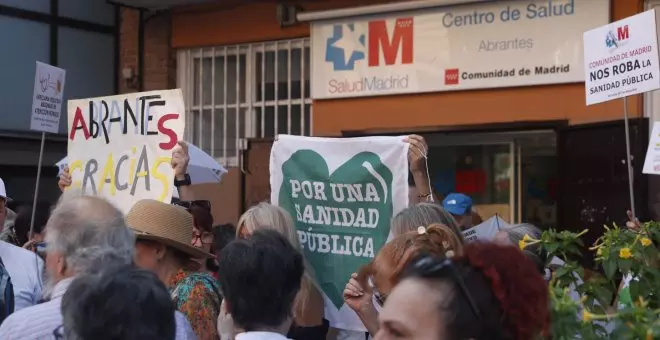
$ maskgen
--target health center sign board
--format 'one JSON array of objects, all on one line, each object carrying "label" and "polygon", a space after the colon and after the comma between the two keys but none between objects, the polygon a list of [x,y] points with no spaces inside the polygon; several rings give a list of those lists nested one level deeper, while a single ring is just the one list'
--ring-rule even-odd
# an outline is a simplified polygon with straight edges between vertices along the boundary
[{"label": "health center sign board", "polygon": [[370,17],[349,18],[313,23],[311,28],[312,50],[312,98],[323,99],[475,89],[580,82],[584,81],[582,36],[585,31],[609,23],[610,13],[610,0],[528,0],[524,1],[502,1],[395,13]]}]

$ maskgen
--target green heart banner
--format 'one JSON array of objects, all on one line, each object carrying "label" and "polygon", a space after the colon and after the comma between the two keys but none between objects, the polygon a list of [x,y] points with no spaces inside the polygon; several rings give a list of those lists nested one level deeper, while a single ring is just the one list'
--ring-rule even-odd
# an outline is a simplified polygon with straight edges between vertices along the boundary
[{"label": "green heart banner", "polygon": [[403,141],[403,137],[322,138],[280,135],[272,147],[270,163],[271,202],[287,211],[294,219],[299,239],[307,260],[313,268],[314,276],[323,292],[326,303],[326,317],[335,328],[363,331],[364,327],[352,310],[344,304],[342,293],[351,274],[370,262],[388,239],[391,218],[408,205],[408,188],[407,184],[408,168],[407,158],[408,144]]}]

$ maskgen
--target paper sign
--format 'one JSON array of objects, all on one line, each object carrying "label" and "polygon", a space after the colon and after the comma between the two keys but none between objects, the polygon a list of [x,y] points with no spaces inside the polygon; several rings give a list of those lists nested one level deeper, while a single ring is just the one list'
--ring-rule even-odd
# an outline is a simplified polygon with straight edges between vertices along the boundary
[{"label": "paper sign", "polygon": [[506,222],[497,215],[496,215],[476,226],[469,229],[463,231],[463,236],[466,242],[481,241],[491,241],[495,236],[499,230],[507,229],[512,226]]},{"label": "paper sign", "polygon": [[645,92],[660,88],[660,79],[659,60],[656,25],[656,13],[653,9],[634,16],[585,32],[584,37],[584,57],[586,104],[590,105]]},{"label": "paper sign", "polygon": [[402,137],[320,138],[280,135],[272,147],[270,164],[271,202],[283,208],[292,216],[305,257],[313,267],[316,279],[325,296],[325,314],[332,327],[351,330],[364,331],[364,327],[355,314],[344,302],[343,291],[348,278],[363,266],[369,263],[388,239],[391,218],[408,205],[408,166],[407,162],[408,144],[402,141]]},{"label": "paper sign", "polygon": [[653,174],[657,175],[660,174],[660,122],[655,122],[653,126],[652,132],[647,150],[646,156],[643,169],[643,174]]},{"label": "paper sign", "polygon": [[141,199],[154,199],[169,203],[172,196],[174,175],[170,164],[172,150],[182,138],[185,126],[185,112],[181,90],[171,90],[147,92],[79,100],[68,101],[68,163],[73,182],[72,187],[82,188],[83,193],[99,195],[108,199],[124,212],[128,212],[134,203]]},{"label": "paper sign", "polygon": [[58,133],[61,113],[61,106],[65,82],[65,70],[40,62],[36,62],[36,70],[34,86],[33,102],[30,129],[32,130],[51,133]]}]

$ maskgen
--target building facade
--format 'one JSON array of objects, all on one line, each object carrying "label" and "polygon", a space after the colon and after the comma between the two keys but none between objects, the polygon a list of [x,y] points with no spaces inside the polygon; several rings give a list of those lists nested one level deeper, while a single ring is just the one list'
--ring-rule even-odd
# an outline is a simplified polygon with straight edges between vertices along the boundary
[{"label": "building facade", "polygon": [[[497,214],[512,222],[531,222],[547,227],[575,229],[594,227],[594,234],[603,223],[623,220],[628,204],[622,101],[618,100],[586,107],[582,70],[574,63],[581,58],[581,31],[627,17],[658,5],[656,0],[587,0],[517,1],[521,16],[544,17],[539,23],[514,19],[512,2],[487,2],[466,0],[404,1],[368,0],[286,1],[263,0],[246,3],[238,0],[208,1],[203,5],[191,0],[164,1],[122,0],[110,8],[118,13],[116,32],[118,40],[114,76],[108,76],[116,86],[93,96],[181,87],[188,111],[186,138],[213,156],[230,169],[221,184],[196,186],[197,198],[213,200],[216,222],[235,222],[245,207],[268,198],[268,155],[274,137],[283,133],[319,136],[344,136],[424,134],[429,144],[429,171],[434,189],[441,194],[457,191],[470,194],[483,218]],[[658,217],[657,182],[641,173],[649,132],[649,122],[659,119],[660,97],[656,94],[628,98],[635,179],[636,209],[641,218]],[[391,79],[376,86],[380,94],[360,88],[346,74],[360,77],[359,72],[346,69],[352,57],[364,65],[383,63],[393,67],[370,76],[386,75]],[[380,48],[394,56],[371,60],[369,51],[360,51],[370,43],[368,37],[354,32],[356,26],[368,27],[370,22],[382,22]],[[482,44],[479,32],[519,38],[484,44],[492,60],[471,53],[459,44]],[[352,37],[332,46],[352,49],[351,53],[328,57],[327,48],[336,27]],[[584,13],[585,8],[595,13],[579,20],[583,26],[564,25],[560,15]],[[417,81],[395,79],[403,64],[421,64],[414,72]],[[406,36],[406,18],[414,18],[412,57],[405,54]],[[525,81],[503,79],[503,73],[513,69],[518,73],[528,65],[531,76]],[[552,40],[554,50],[540,48],[530,53],[529,38],[539,47]],[[536,71],[550,60],[561,68]],[[451,46],[449,53],[432,48],[436,40],[439,46]],[[343,64],[337,67],[331,58],[343,58]],[[501,49],[517,49],[499,55]],[[98,74],[100,66],[87,74]],[[442,64],[449,59],[458,65]],[[144,9],[159,2],[158,8]],[[457,27],[467,26],[463,34]]]},{"label": "building facade", "polygon": [[[462,12],[449,25],[469,25],[472,13],[488,13],[494,7],[506,8],[508,2],[435,1],[435,8],[427,1],[394,2],[380,1],[339,1],[299,1],[296,6],[299,21],[284,20],[282,13],[292,10],[273,1],[258,1],[246,4],[224,2],[174,8],[158,22],[147,24],[147,31],[153,31],[155,36],[146,35],[145,44],[155,46],[155,51],[144,48],[160,68],[145,76],[165,81],[149,89],[178,86],[184,90],[188,111],[187,138],[230,167],[230,172],[219,186],[198,187],[198,195],[216,202],[215,216],[222,221],[234,221],[246,206],[268,198],[268,153],[274,135],[285,133],[319,136],[343,136],[424,134],[429,144],[429,170],[434,188],[439,194],[455,191],[470,194],[483,217],[498,214],[513,222],[532,222],[548,227],[579,229],[622,220],[628,205],[622,101],[618,100],[592,106],[585,106],[585,90],[580,73],[564,74],[545,80],[538,77],[528,83],[500,81],[504,86],[486,82],[449,91],[434,87],[432,79],[424,89],[386,93],[350,94],[350,84],[342,90],[338,84],[324,93],[316,93],[325,80],[317,67],[331,62],[317,48],[326,42],[317,37],[315,30],[322,26],[413,17],[416,25],[430,12]],[[641,173],[649,131],[649,121],[654,119],[657,94],[628,98],[635,179],[636,210],[641,217],[655,217],[655,182]],[[541,54],[511,54],[520,65],[536,65],[534,59],[580,59],[581,55],[568,55],[581,40],[582,27],[558,27],[554,30],[539,31],[535,23],[511,22],[504,25],[482,26],[487,30],[519,31],[522,36],[531,36],[541,46],[545,39],[563,39],[568,43],[550,56]],[[561,12],[563,6],[590,6],[597,14],[582,20],[596,26],[636,14],[657,4],[640,0],[576,0],[572,1],[526,1]],[[420,44],[417,40],[433,37],[415,36],[415,58],[423,58],[429,44]],[[367,44],[357,35],[352,44]],[[122,57],[130,47],[122,43]],[[405,61],[403,55],[397,55],[395,63]],[[502,63],[493,56],[493,68]],[[390,44],[395,33],[389,25]],[[136,15],[127,9],[124,18]],[[465,37],[478,42],[474,35]]]}]

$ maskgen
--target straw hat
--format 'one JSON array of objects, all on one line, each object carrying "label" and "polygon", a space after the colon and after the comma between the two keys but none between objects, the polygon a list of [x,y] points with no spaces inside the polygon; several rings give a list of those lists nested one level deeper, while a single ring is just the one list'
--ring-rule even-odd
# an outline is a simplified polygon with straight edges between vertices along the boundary
[{"label": "straw hat", "polygon": [[137,239],[150,240],[156,241],[165,245],[176,249],[195,258],[208,258],[213,256],[202,250],[191,245],[193,229],[193,217],[184,208],[164,203],[154,200],[145,199],[137,202],[131,209],[126,217],[127,225],[135,231]]}]

